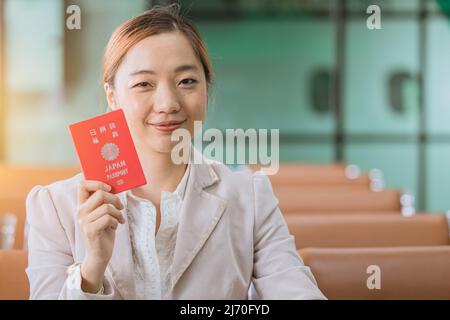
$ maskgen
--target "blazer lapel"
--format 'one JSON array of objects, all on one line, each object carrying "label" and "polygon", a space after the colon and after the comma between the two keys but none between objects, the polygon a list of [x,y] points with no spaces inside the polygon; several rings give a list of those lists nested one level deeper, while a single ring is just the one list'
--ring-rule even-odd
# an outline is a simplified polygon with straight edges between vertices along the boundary
[{"label": "blazer lapel", "polygon": [[[117,289],[124,299],[136,299],[134,276],[134,264],[132,255],[131,242],[129,231],[128,219],[126,211],[122,211],[126,222],[123,224],[119,224],[116,234],[115,243],[111,259],[109,263],[108,267]],[[125,208],[127,207],[127,198],[125,192],[118,195]]]},{"label": "blazer lapel", "polygon": [[191,172],[192,176],[189,178],[183,203],[180,212],[180,217],[176,243],[172,267],[172,276],[171,289],[173,289],[183,274],[190,265],[205,243],[214,229],[221,217],[226,207],[226,201],[204,190],[206,188],[216,183],[219,179],[210,164],[205,163],[199,164],[191,164]]}]

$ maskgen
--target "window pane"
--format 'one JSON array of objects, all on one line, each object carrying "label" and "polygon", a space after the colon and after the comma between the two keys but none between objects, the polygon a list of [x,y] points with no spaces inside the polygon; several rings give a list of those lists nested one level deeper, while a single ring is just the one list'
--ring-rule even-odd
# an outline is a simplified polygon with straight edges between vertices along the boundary
[{"label": "window pane", "polygon": [[[347,30],[344,95],[345,103],[345,129],[347,133],[413,133],[417,130],[418,118],[418,87],[417,83],[418,65],[418,24],[413,20],[403,20],[399,21],[383,20],[381,30],[369,30],[363,21],[348,21]],[[392,97],[394,103],[390,102]]]},{"label": "window pane", "polygon": [[427,209],[436,212],[445,212],[450,209],[450,199],[449,195],[450,185],[450,170],[448,170],[448,165],[450,162],[450,145],[429,145],[427,149]]},{"label": "window pane", "polygon": [[209,107],[207,125],[221,129],[238,127],[247,128],[280,128],[282,133],[332,133],[334,129],[332,112],[318,112],[313,109],[311,98],[311,79],[318,70],[334,70],[334,36],[333,25],[326,20],[311,20],[307,21],[285,20],[256,20],[233,22],[200,22],[199,27],[205,39],[212,58],[217,80],[212,91],[213,96]]},{"label": "window pane", "polygon": [[[77,160],[67,126],[71,123],[104,112],[106,105],[105,98],[100,80],[102,55],[108,39],[112,32],[120,23],[147,8],[148,2],[144,0],[125,2],[121,0],[81,0],[70,3],[79,5],[81,9],[81,30],[66,30],[65,25],[66,10],[64,1],[54,0],[6,0],[6,81],[8,93],[6,121],[7,125],[6,162],[18,164],[76,164]],[[64,82],[70,78],[72,82]]]},{"label": "window pane", "polygon": [[427,131],[430,133],[450,133],[450,85],[449,81],[450,67],[450,22],[446,19],[433,18],[429,21],[427,33],[428,40],[427,63],[427,72],[425,76],[425,101],[427,113]]},{"label": "window pane", "polygon": [[63,1],[43,0],[30,1],[20,0],[7,0],[5,8],[5,51],[6,59],[5,74],[7,95],[6,122],[6,161],[15,163],[47,161],[51,163],[61,157],[63,153],[57,138],[64,129],[62,108],[63,70],[63,13]]}]

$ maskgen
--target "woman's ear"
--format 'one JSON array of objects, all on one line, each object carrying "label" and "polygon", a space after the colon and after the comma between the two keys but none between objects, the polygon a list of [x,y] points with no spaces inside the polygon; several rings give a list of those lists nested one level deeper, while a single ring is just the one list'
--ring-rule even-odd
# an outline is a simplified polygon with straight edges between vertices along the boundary
[{"label": "woman's ear", "polygon": [[114,110],[116,109],[115,94],[114,90],[110,84],[106,83],[104,84],[104,88],[109,109]]}]

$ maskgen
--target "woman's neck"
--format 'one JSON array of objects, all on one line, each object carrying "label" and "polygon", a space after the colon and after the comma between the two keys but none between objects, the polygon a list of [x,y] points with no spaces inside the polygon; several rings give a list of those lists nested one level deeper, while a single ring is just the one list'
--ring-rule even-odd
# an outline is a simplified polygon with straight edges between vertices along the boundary
[{"label": "woman's neck", "polygon": [[147,183],[146,185],[136,188],[132,190],[133,194],[139,197],[150,200],[153,204],[159,204],[162,191],[174,192],[185,172],[187,165],[183,164],[178,165],[173,163],[170,153],[162,153],[151,151],[141,152],[139,155],[140,160]]}]

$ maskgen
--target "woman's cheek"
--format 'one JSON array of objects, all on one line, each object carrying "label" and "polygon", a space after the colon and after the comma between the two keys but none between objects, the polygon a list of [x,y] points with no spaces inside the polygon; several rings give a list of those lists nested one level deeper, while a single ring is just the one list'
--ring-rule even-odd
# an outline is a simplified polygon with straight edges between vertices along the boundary
[{"label": "woman's cheek", "polygon": [[191,96],[189,101],[190,102],[185,105],[191,106],[189,108],[189,114],[193,119],[197,121],[204,120],[204,119],[206,112],[207,102],[207,98],[206,93],[201,92]]},{"label": "woman's cheek", "polygon": [[134,108],[123,108],[126,120],[130,130],[131,131],[135,134],[138,134],[144,129],[145,121],[140,117],[138,115],[133,109]]}]

